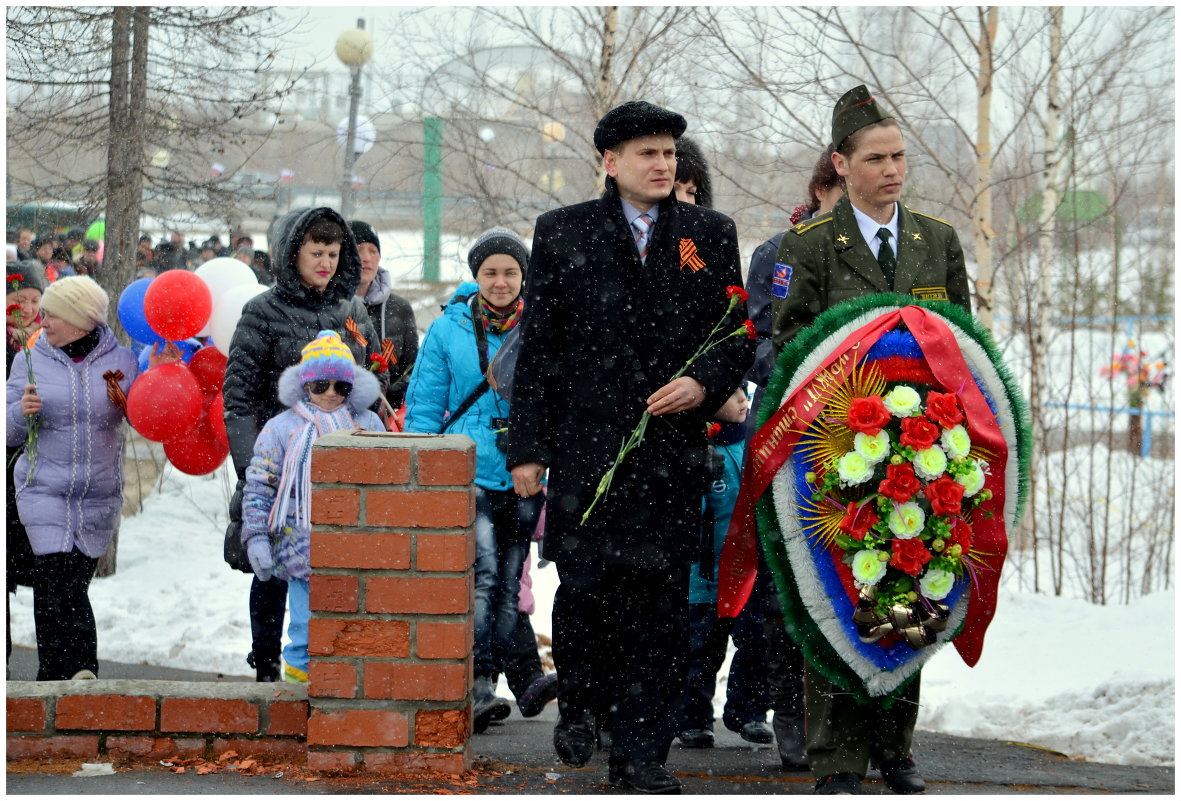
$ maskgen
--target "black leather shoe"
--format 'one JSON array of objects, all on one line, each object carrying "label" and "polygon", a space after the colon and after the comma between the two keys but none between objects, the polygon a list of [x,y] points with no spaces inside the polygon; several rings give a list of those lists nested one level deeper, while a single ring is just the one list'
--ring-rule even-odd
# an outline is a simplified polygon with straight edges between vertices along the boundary
[{"label": "black leather shoe", "polygon": [[612,766],[609,771],[609,781],[611,785],[646,794],[680,794],[682,789],[680,782],[662,765],[656,762],[640,762],[638,763],[627,763],[617,766]]},{"label": "black leather shoe", "polygon": [[803,722],[799,717],[782,714],[776,712],[772,723],[779,755],[783,769],[789,771],[805,771],[810,768],[805,749],[805,738]]},{"label": "black leather shoe", "polygon": [[908,757],[883,763],[878,767],[888,788],[896,794],[913,794],[925,792],[925,783],[912,759]]},{"label": "black leather shoe", "polygon": [[699,749],[710,748],[714,747],[715,741],[713,732],[708,729],[690,729],[678,733],[677,736],[683,747]]},{"label": "black leather shoe", "polygon": [[818,780],[814,790],[814,794],[861,794],[861,776],[855,773],[838,773],[825,776]]},{"label": "black leather shoe", "polygon": [[539,677],[533,681],[522,695],[517,700],[517,704],[522,716],[527,718],[534,717],[541,713],[545,706],[557,697],[557,673],[550,673]]},{"label": "black leather shoe", "polygon": [[740,737],[745,741],[757,744],[771,744],[774,740],[774,735],[770,727],[765,723],[761,721],[751,721],[742,725],[737,731]]},{"label": "black leather shoe", "polygon": [[573,714],[560,718],[554,729],[553,741],[556,754],[565,763],[573,767],[580,767],[588,761],[593,753],[596,742],[596,737],[593,714],[587,712]]}]

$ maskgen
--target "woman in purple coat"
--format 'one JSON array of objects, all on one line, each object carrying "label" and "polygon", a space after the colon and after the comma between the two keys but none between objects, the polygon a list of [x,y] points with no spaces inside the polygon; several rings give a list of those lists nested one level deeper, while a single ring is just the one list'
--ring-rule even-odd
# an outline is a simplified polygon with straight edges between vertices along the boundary
[{"label": "woman in purple coat", "polygon": [[[125,394],[138,373],[136,354],[118,345],[107,322],[108,295],[91,277],[63,277],[49,286],[42,297],[43,327],[30,352],[34,381],[30,385],[25,352],[17,353],[7,383],[7,444],[11,447],[24,443],[28,434],[27,420],[38,420],[36,438],[17,460],[14,472],[17,506],[34,554],[34,611],[39,664],[37,680],[95,679],[98,671],[96,626],[88,595],[89,583],[119,521],[123,492],[122,431],[124,412],[108,394],[108,372]],[[30,452],[36,453],[31,467]]]}]

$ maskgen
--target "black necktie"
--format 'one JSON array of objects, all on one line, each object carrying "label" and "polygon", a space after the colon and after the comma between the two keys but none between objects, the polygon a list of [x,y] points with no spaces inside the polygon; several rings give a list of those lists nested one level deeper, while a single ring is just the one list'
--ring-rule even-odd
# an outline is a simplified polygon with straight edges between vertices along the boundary
[{"label": "black necktie", "polygon": [[888,287],[892,290],[894,283],[897,261],[894,252],[890,246],[889,241],[891,234],[888,228],[879,228],[877,235],[882,241],[878,253],[878,262],[880,267],[885,275]]}]

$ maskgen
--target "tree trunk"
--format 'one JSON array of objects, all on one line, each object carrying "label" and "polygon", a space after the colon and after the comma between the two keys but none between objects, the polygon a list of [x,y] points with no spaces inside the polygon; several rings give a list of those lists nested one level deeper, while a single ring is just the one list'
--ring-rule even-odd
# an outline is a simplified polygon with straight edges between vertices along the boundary
[{"label": "tree trunk", "polygon": [[993,258],[992,241],[995,235],[992,225],[992,149],[990,132],[993,67],[993,52],[998,20],[998,8],[993,6],[980,11],[980,37],[977,47],[979,57],[976,152],[976,196],[974,205],[976,221],[974,232],[977,273],[976,288],[977,316],[983,326],[991,331],[993,326]]},{"label": "tree trunk", "polygon": [[[596,119],[600,118],[612,107],[612,69],[616,46],[616,37],[618,25],[618,6],[612,6],[603,8],[603,34],[596,99]],[[599,193],[603,192],[606,174],[601,159],[596,166],[596,186]]]}]

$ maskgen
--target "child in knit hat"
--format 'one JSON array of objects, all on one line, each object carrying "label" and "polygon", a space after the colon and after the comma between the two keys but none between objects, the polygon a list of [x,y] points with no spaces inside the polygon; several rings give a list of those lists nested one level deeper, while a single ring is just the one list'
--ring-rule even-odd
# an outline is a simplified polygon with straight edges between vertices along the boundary
[{"label": "child in knit hat", "polygon": [[252,568],[262,582],[274,577],[287,580],[289,612],[288,643],[283,650],[286,681],[307,682],[308,653],[310,517],[310,469],[312,444],[322,435],[339,430],[385,431],[382,421],[368,407],[378,399],[380,384],[374,375],[359,366],[336,332],[324,330],[302,350],[302,361],[284,370],[278,384],[279,398],[289,409],[269,420],[257,438],[244,489],[242,538]]}]

